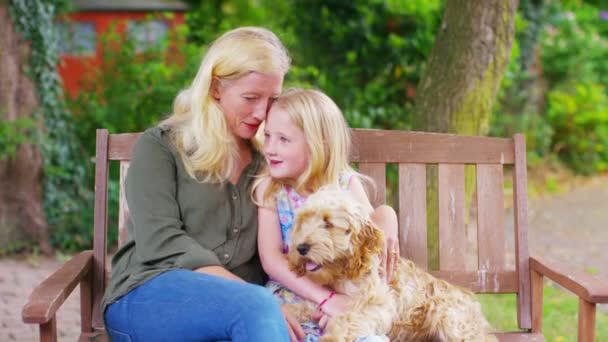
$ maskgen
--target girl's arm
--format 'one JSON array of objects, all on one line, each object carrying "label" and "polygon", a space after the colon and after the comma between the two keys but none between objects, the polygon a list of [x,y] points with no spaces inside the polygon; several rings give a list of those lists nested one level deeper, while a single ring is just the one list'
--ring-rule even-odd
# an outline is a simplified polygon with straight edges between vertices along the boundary
[{"label": "girl's arm", "polygon": [[400,254],[398,236],[398,223],[397,216],[393,208],[387,205],[382,205],[373,209],[363,185],[358,177],[352,177],[349,184],[348,189],[351,193],[357,199],[363,204],[365,208],[371,212],[371,219],[377,226],[383,230],[385,237],[385,241],[382,252],[382,265],[385,269],[387,282],[391,280],[396,261]]},{"label": "girl's arm", "polygon": [[[299,277],[289,269],[286,255],[282,251],[282,241],[277,210],[268,206],[268,204],[258,205],[258,248],[259,254],[264,270],[271,278],[301,297],[312,301],[317,304],[329,297],[332,291],[320,285],[315,283],[307,277]],[[334,315],[343,311],[349,300],[346,295],[336,294],[323,305],[323,311],[330,315]],[[270,180],[266,179],[256,188],[255,197],[257,203],[263,203],[262,198]]]}]

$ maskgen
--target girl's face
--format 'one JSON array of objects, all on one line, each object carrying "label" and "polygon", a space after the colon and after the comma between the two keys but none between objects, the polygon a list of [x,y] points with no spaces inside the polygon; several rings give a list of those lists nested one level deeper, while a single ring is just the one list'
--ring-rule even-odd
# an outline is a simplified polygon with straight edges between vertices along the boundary
[{"label": "girl's face", "polygon": [[260,125],[266,117],[271,104],[281,92],[283,77],[282,75],[267,74],[252,72],[242,77],[234,80],[222,81],[215,81],[212,90],[212,95],[218,103],[224,113],[227,124],[230,131],[235,137],[244,140],[249,140],[254,137]]},{"label": "girl's face", "polygon": [[310,155],[309,150],[304,132],[292,123],[290,119],[283,109],[277,106],[273,106],[268,114],[264,129],[264,139],[263,152],[269,167],[270,176],[276,179],[290,180],[295,181],[305,171],[309,164]]}]

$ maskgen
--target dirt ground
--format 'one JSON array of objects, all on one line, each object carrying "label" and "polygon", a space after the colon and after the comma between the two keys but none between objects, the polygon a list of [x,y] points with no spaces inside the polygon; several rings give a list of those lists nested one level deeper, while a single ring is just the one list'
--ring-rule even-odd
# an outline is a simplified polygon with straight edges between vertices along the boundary
[{"label": "dirt ground", "polygon": [[[594,274],[601,279],[608,280],[608,254],[605,250],[608,238],[608,176],[604,176],[582,185],[575,187],[563,194],[533,200],[529,200],[529,245],[531,255],[547,256],[572,266],[576,269]],[[36,326],[22,324],[21,309],[32,289],[61,264],[58,259],[27,257],[0,258],[0,341],[37,341],[39,334]],[[80,326],[78,288],[69,298],[67,304],[58,311],[58,321],[59,341],[76,341]],[[512,231],[512,220],[506,220],[507,231]]]}]

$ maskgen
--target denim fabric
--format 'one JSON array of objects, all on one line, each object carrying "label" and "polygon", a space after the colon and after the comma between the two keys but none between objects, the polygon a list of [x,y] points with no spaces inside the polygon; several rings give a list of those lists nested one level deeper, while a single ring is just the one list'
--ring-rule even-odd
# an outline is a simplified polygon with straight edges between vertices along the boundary
[{"label": "denim fabric", "polygon": [[289,342],[286,325],[278,304],[270,292],[261,286],[233,281],[214,276],[186,270],[171,270],[149,280],[108,306],[105,313],[106,328],[113,341],[215,341],[230,340],[234,342],[257,341]]}]

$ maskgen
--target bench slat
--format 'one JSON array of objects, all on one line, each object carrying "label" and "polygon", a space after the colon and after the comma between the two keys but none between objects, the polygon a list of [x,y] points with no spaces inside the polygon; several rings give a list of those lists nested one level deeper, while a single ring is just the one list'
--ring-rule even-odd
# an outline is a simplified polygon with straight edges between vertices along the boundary
[{"label": "bench slat", "polygon": [[120,162],[120,178],[119,201],[118,230],[118,242],[120,247],[126,242],[128,235],[127,227],[126,226],[128,219],[129,215],[129,211],[126,199],[125,188],[125,183],[128,169],[130,165],[130,161],[122,160]]},{"label": "bench slat", "polygon": [[428,269],[427,234],[426,228],[427,222],[426,189],[426,166],[423,164],[399,164],[398,170],[399,176],[399,239],[401,255],[411,260],[424,270]]},{"label": "bench slat", "polygon": [[405,163],[429,163],[510,164],[514,162],[513,139],[447,134],[364,129],[352,129],[353,145],[351,156],[352,162]]},{"label": "bench slat", "polygon": [[478,268],[484,270],[502,270],[505,266],[505,253],[504,210],[503,165],[489,165],[481,164],[477,166],[477,222],[478,244]]},{"label": "bench slat", "polygon": [[108,151],[108,160],[130,160],[132,155],[134,145],[143,133],[124,133],[122,134],[113,134],[109,136]]},{"label": "bench slat", "polygon": [[464,164],[440,164],[438,168],[439,230],[439,259],[440,270],[466,270],[465,263],[466,242],[464,220],[464,186],[465,188],[464,168]]},{"label": "bench slat", "polygon": [[492,271],[478,270],[476,271],[431,271],[430,273],[439,278],[446,280],[452,284],[466,288],[476,293],[513,293],[517,292],[517,280],[515,271]]},{"label": "bench slat", "polygon": [[375,192],[370,192],[370,201],[374,208],[378,207],[380,205],[385,203],[386,195],[386,163],[359,163],[359,172],[372,178],[375,184]]}]

